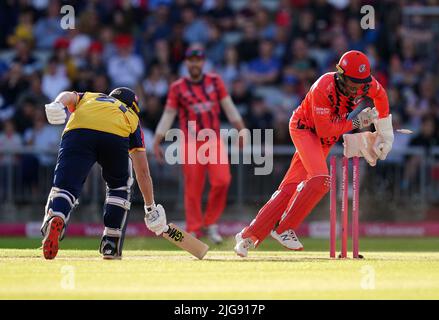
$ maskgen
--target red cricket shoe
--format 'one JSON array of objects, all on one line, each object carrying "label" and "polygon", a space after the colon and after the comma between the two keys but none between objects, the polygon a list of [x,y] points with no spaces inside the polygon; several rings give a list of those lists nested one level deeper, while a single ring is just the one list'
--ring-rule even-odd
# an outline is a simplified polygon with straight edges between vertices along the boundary
[{"label": "red cricket shoe", "polygon": [[49,225],[47,228],[46,235],[43,241],[43,252],[45,259],[54,259],[58,252],[59,244],[58,244],[61,233],[64,227],[64,221],[59,217],[55,217],[50,220]]}]

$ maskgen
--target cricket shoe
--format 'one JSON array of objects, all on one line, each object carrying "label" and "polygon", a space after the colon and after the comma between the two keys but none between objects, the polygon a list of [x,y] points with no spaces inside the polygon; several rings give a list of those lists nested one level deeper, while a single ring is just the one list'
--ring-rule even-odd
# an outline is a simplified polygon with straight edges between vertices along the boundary
[{"label": "cricket shoe", "polygon": [[59,245],[59,239],[64,227],[64,222],[62,218],[55,216],[48,223],[48,227],[47,227],[45,236],[42,243],[43,252],[45,259],[54,259],[58,253]]},{"label": "cricket shoe", "polygon": [[234,250],[237,255],[241,257],[247,257],[249,249],[251,249],[255,248],[255,243],[251,237],[247,238],[243,238],[242,235],[244,233],[245,229],[245,227],[242,231],[235,235],[236,244],[234,248]]},{"label": "cricket shoe", "polygon": [[218,225],[214,224],[207,226],[207,235],[208,237],[213,243],[217,244],[221,244],[223,241],[223,239],[219,232],[218,227]]},{"label": "cricket shoe", "polygon": [[290,250],[299,251],[303,250],[303,246],[299,240],[295,233],[292,229],[289,229],[280,234],[273,230],[271,232],[271,236],[278,241],[281,245]]},{"label": "cricket shoe", "polygon": [[99,250],[105,260],[120,260],[122,257],[120,253],[118,251],[118,244],[119,238],[115,237],[103,236],[101,241],[100,248]]}]

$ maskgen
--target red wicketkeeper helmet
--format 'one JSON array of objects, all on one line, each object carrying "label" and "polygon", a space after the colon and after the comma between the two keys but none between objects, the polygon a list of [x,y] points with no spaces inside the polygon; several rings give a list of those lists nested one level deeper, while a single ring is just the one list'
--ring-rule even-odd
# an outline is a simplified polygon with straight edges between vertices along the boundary
[{"label": "red wicketkeeper helmet", "polygon": [[372,81],[371,75],[370,64],[368,59],[366,55],[359,51],[354,50],[344,53],[336,66],[338,74],[342,78],[347,78],[355,83],[368,83]]}]

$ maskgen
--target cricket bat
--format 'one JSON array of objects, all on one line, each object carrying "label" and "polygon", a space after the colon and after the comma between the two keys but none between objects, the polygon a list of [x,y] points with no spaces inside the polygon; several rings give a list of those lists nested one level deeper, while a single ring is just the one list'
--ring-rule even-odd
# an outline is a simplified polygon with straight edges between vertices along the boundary
[{"label": "cricket bat", "polygon": [[168,223],[168,230],[162,233],[162,236],[169,241],[184,250],[190,253],[196,257],[201,260],[206,254],[209,248],[209,246],[204,243],[185,231],[178,227],[172,223]]}]

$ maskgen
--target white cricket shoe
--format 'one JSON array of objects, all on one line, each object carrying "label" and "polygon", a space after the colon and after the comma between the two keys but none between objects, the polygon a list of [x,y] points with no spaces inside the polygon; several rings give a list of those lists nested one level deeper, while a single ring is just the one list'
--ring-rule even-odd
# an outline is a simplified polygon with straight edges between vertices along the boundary
[{"label": "white cricket shoe", "polygon": [[290,250],[299,251],[303,250],[303,246],[299,240],[295,233],[292,229],[289,229],[280,234],[273,230],[271,232],[271,236],[278,241],[281,245]]},{"label": "white cricket shoe", "polygon": [[210,240],[216,244],[221,244],[223,241],[223,239],[218,230],[218,225],[214,224],[207,226],[207,235]]},{"label": "white cricket shoe", "polygon": [[242,230],[242,231],[235,235],[236,244],[234,248],[235,253],[239,256],[242,257],[247,257],[249,248],[250,249],[255,248],[255,244],[251,238],[243,238],[242,235],[245,229]]}]

